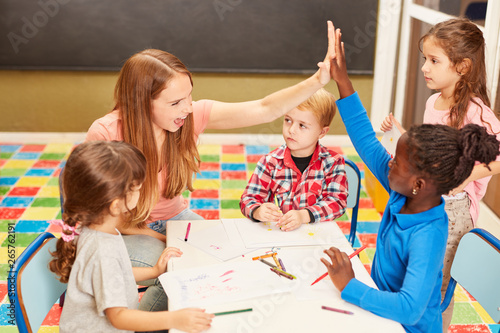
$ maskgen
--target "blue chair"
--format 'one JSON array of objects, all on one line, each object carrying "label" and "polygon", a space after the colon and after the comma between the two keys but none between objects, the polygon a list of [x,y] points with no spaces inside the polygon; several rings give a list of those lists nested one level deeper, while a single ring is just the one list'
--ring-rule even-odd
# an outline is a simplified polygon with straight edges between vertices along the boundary
[{"label": "blue chair", "polygon": [[48,264],[52,259],[50,252],[55,251],[57,239],[50,232],[43,232],[21,253],[9,273],[9,289],[14,288],[9,294],[10,302],[15,304],[15,318],[19,332],[37,332],[46,316],[52,307],[63,294],[66,290],[67,284],[60,282],[55,274],[49,270]]},{"label": "blue chair", "polygon": [[359,169],[354,162],[344,157],[345,161],[345,169],[347,177],[348,183],[348,189],[347,208],[352,208],[351,220],[350,233],[348,239],[352,246],[354,246],[356,235],[358,213],[359,205],[359,201],[361,182],[361,177]]},{"label": "blue chair", "polygon": [[451,269],[451,278],[443,301],[441,305],[441,311],[444,311],[449,305],[457,283],[470,293],[492,318],[495,322],[500,323],[500,290],[498,280],[500,276],[500,241],[490,233],[482,229],[475,228],[463,236],[458,246],[457,251]]}]

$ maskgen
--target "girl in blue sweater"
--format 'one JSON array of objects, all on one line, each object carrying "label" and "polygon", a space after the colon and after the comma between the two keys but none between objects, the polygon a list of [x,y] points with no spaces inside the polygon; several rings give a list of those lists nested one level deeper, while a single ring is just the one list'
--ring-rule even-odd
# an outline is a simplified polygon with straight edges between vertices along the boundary
[{"label": "girl in blue sweater", "polygon": [[363,161],[389,193],[390,197],[382,219],[378,234],[376,252],[373,262],[371,275],[379,290],[370,287],[355,279],[348,255],[333,247],[325,251],[329,260],[322,259],[334,284],[340,291],[343,299],[378,315],[400,322],[407,332],[442,332],[442,322],[440,310],[443,259],[448,232],[448,219],[444,209],[444,202],[441,196],[460,184],[470,175],[476,160],[487,164],[496,159],[499,149],[499,143],[495,136],[488,134],[484,128],[476,125],[468,125],[459,130],[443,125],[428,125],[414,126],[399,139],[393,160],[377,139],[365,110],[349,79],[346,68],[343,44],[340,39],[340,30],[336,30],[335,54],[332,60],[331,69],[332,78],[337,82],[341,99],[337,101],[338,109],[353,144]]}]

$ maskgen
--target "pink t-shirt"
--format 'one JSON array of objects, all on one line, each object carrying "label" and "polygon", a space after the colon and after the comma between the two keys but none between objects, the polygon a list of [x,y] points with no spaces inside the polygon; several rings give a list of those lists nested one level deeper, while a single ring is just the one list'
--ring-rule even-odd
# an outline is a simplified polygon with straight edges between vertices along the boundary
[{"label": "pink t-shirt", "polygon": [[[474,97],[474,101],[478,103],[481,107],[474,103],[470,102],[468,108],[467,114],[464,120],[464,125],[472,123],[485,127],[490,134],[496,133],[497,138],[500,142],[500,122],[492,110],[483,103],[481,99]],[[484,196],[491,176],[490,176],[469,183],[464,189],[464,190],[469,196],[471,203],[470,212],[474,225],[477,220],[479,213],[479,202]],[[426,107],[424,115],[423,123],[434,124],[441,124],[448,125],[449,117],[449,110],[436,110],[434,106],[437,99],[440,95],[440,93],[436,93],[429,98],[426,103]],[[481,122],[481,110],[482,112],[482,117],[486,123]],[[500,155],[498,155],[496,161],[500,161]]]},{"label": "pink t-shirt", "polygon": [[[118,110],[114,110],[103,117],[96,120],[90,127],[86,135],[85,141],[96,141],[101,140],[106,141],[110,141],[114,140],[119,141],[123,141],[122,125]],[[180,195],[172,199],[167,199],[161,196],[150,215],[147,221],[149,223],[159,220],[167,220],[175,216],[188,207],[188,201]],[[213,100],[201,100],[193,103],[194,130],[195,140],[197,140],[199,135],[204,131],[208,123],[211,109],[213,104]],[[158,173],[159,193],[163,193],[164,187],[162,180],[164,175],[165,169]]]}]

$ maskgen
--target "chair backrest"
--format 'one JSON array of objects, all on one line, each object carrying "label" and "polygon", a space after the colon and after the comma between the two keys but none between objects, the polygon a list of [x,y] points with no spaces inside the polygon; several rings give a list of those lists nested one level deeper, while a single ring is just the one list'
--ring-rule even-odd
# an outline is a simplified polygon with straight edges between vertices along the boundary
[{"label": "chair backrest", "polygon": [[464,235],[460,241],[451,269],[451,280],[441,307],[442,310],[446,309],[450,301],[454,291],[456,283],[459,283],[468,293],[472,295],[491,317],[495,322],[500,323],[500,288],[498,283],[500,275],[500,241],[490,233],[482,229],[476,228]]},{"label": "chair backrest", "polygon": [[15,303],[15,316],[17,325],[20,332],[37,332],[43,321],[50,310],[66,289],[66,284],[62,283],[58,280],[56,275],[49,270],[48,265],[52,257],[49,251],[55,251],[57,239],[50,233],[44,232],[37,237],[19,256],[9,274],[9,278],[13,278],[14,291],[10,293],[11,301]]},{"label": "chair backrest", "polygon": [[354,162],[344,157],[345,161],[345,169],[348,182],[348,189],[347,208],[352,208],[351,220],[351,224],[349,238],[349,242],[354,245],[356,234],[358,213],[361,182],[361,177],[359,169]]}]

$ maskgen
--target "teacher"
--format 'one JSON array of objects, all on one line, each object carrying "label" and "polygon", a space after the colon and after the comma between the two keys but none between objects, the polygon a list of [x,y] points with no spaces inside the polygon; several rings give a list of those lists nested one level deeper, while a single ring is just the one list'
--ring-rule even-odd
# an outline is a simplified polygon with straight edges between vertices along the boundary
[{"label": "teacher", "polygon": [[[153,267],[165,246],[166,220],[185,220],[204,219],[188,209],[188,204],[181,194],[187,189],[193,192],[192,181],[193,175],[199,171],[200,159],[196,144],[199,135],[206,129],[225,129],[245,127],[273,121],[299,105],[330,81],[330,62],[334,54],[333,43],[334,28],[332,22],[328,21],[328,50],[324,61],[318,63],[319,70],[310,77],[295,85],[278,91],[258,100],[236,103],[227,103],[210,100],[192,101],[193,84],[191,74],[183,63],[174,55],[160,50],[150,49],[138,53],[129,58],[120,71],[114,94],[115,106],[113,111],[93,123],[87,132],[86,141],[101,140],[118,140],[132,144],[142,151],[148,162],[145,182],[142,186],[140,198],[134,216],[135,225],[121,229],[133,267]],[[157,279],[140,283],[149,287],[141,299],[138,309],[150,311],[166,310],[167,298]]]}]

